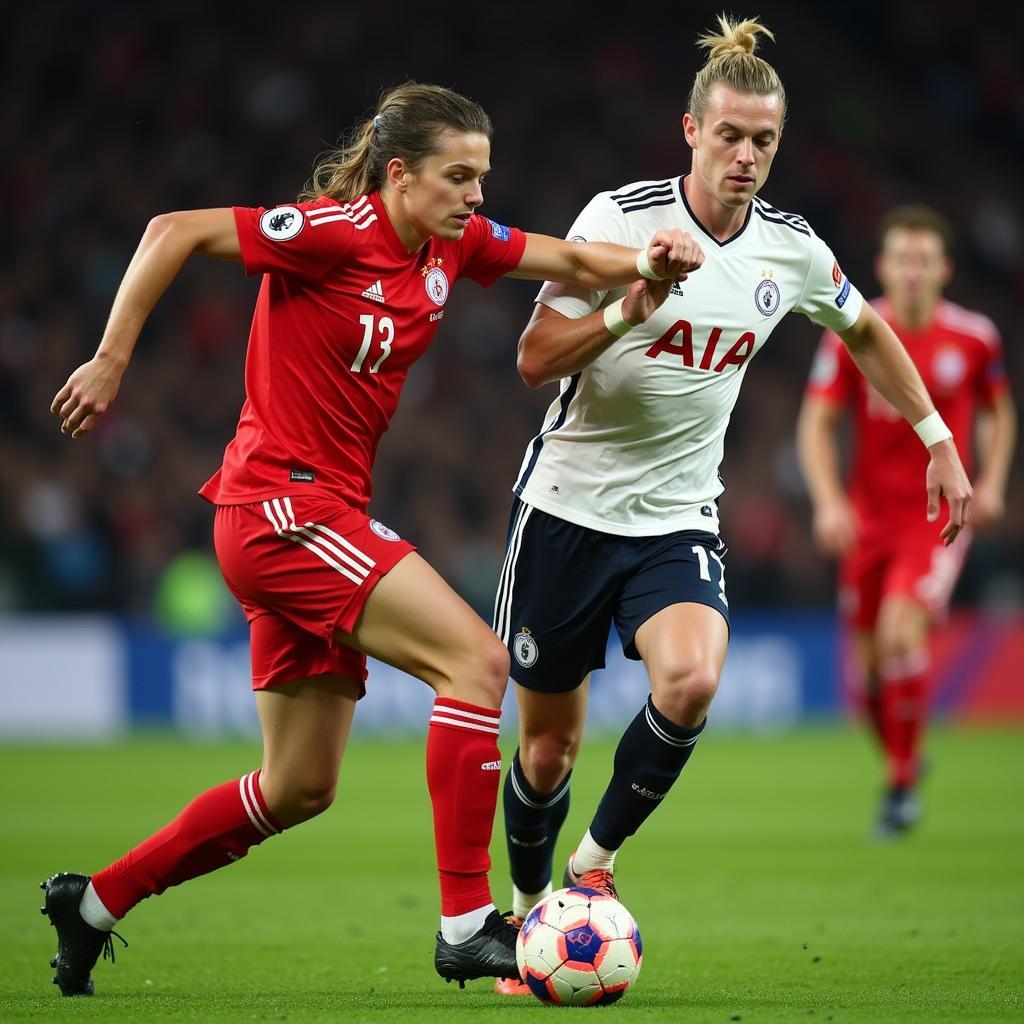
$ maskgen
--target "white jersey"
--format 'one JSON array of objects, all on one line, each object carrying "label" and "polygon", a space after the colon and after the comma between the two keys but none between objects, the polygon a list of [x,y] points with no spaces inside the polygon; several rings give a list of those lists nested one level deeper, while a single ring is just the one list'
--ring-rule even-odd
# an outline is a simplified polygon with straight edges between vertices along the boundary
[{"label": "white jersey", "polygon": [[[678,286],[648,321],[630,330],[581,371],[561,381],[560,394],[548,410],[542,431],[529,443],[514,491],[530,506],[579,525],[622,536],[657,536],[687,528],[718,532],[717,498],[724,489],[718,470],[723,454],[724,435],[748,364],[787,312],[794,309],[833,331],[843,331],[856,321],[864,300],[841,271],[832,252],[799,215],[780,212],[755,196],[742,229],[725,242],[715,240],[692,215],[678,179],[634,183],[593,197],[568,233],[572,241],[605,241],[645,249],[656,230],[681,228],[699,241],[706,257],[703,266]],[[625,295],[626,288],[593,293],[547,282],[536,300],[570,318],[581,318]]]}]

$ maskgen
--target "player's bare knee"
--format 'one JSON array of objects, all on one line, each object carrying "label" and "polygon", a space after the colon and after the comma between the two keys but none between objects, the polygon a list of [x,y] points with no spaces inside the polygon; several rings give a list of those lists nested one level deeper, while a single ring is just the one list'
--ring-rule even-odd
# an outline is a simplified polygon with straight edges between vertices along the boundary
[{"label": "player's bare knee", "polygon": [[274,788],[270,790],[270,795],[265,794],[269,811],[279,821],[288,826],[297,824],[312,819],[327,810],[334,802],[337,786],[336,780],[311,780],[303,782],[293,781],[288,782],[279,789]]},{"label": "player's bare knee", "polygon": [[451,657],[444,671],[441,683],[435,688],[440,695],[493,708],[500,707],[508,684],[510,661],[507,649],[493,633],[488,636],[478,637],[474,645]]},{"label": "player's bare knee", "polygon": [[698,725],[704,719],[717,690],[719,678],[714,671],[704,666],[681,665],[664,674],[652,686],[652,694],[655,706],[663,714],[677,724],[687,727]]},{"label": "player's bare knee", "polygon": [[508,685],[510,674],[510,656],[506,647],[496,635],[487,645],[485,656],[485,674],[487,682],[497,706],[501,703]]},{"label": "player's bare knee", "polygon": [[540,792],[550,792],[565,778],[572,766],[577,743],[574,738],[560,733],[546,733],[523,738],[520,745],[519,758],[525,775],[532,786]]},{"label": "player's bare knee", "polygon": [[878,652],[880,665],[897,660],[901,660],[916,655],[923,647],[924,639],[916,623],[901,620],[896,620],[878,634]]},{"label": "player's bare knee", "polygon": [[296,808],[296,812],[301,815],[300,820],[309,820],[319,815],[325,811],[333,804],[337,788],[333,786],[328,789],[307,791],[300,795]]}]

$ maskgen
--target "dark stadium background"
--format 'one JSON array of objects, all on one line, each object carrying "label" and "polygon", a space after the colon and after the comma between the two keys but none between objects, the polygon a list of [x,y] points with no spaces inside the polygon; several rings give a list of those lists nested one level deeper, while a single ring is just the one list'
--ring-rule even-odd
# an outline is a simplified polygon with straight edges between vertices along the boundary
[{"label": "dark stadium background", "polygon": [[[450,85],[481,101],[497,126],[484,212],[502,222],[561,235],[595,191],[689,170],[679,123],[700,57],[694,43],[722,8],[716,4],[406,3],[39,0],[5,6],[0,43],[0,877],[0,1021],[86,1020],[316,1021],[487,1024],[542,1008],[500,1002],[487,983],[441,986],[430,963],[438,906],[422,748],[432,693],[418,682],[374,664],[332,810],[230,867],[143,903],[120,927],[131,946],[96,967],[97,999],[69,1007],[50,983],[55,934],[39,914],[39,881],[54,870],[95,871],[171,819],[192,795],[260,765],[245,627],[211,557],[212,510],[195,492],[218,465],[242,404],[242,363],[257,283],[237,267],[195,257],[155,310],[112,410],[93,434],[71,443],[47,408],[71,370],[94,352],[120,278],[151,216],[180,208],[290,202],[307,179],[314,157],[371,108],[380,90],[411,78]],[[1024,722],[1024,459],[1016,458],[1004,524],[978,539],[956,597],[955,620],[935,645],[937,723],[929,732],[922,826],[903,843],[870,843],[884,771],[868,734],[840,718],[833,567],[812,550],[808,505],[793,455],[793,425],[819,331],[790,316],[750,367],[726,443],[723,519],[733,635],[709,728],[678,787],[616,862],[620,891],[643,928],[645,959],[641,981],[621,1006],[631,1022],[999,1022],[1021,1018],[1024,938],[1022,726]],[[760,16],[778,37],[761,48],[789,89],[789,121],[764,198],[807,217],[863,292],[873,296],[874,224],[890,204],[924,201],[946,212],[959,232],[952,300],[988,313],[1002,332],[1018,409],[1024,400],[1024,20],[1019,9],[949,2],[758,3],[729,11]],[[375,470],[374,515],[401,532],[489,619],[514,475],[555,389],[528,390],[515,373],[515,342],[532,309],[533,284],[503,280],[487,291],[461,284],[430,352],[415,369]],[[649,692],[642,666],[623,663],[615,640],[590,692],[590,715],[555,864],[559,871],[604,790],[619,734]],[[491,848],[495,901],[509,905],[500,804]],[[503,715],[502,757],[516,749],[511,692]]]},{"label": "dark stadium background", "polygon": [[[174,209],[289,201],[306,180],[314,156],[364,114],[382,88],[413,78],[452,86],[480,100],[497,126],[484,212],[502,222],[561,235],[593,192],[634,180],[678,175],[690,166],[679,123],[698,60],[695,39],[720,9],[712,5],[633,6],[611,17],[577,4],[404,5],[43,2],[8,10],[3,40],[0,187],[4,234],[0,280],[0,612],[98,610],[149,616],[181,555],[210,553],[212,511],[194,492],[216,467],[240,410],[245,343],[257,284],[234,267],[194,258],[152,315],[113,410],[90,438],[71,444],[47,411],[51,396],[96,345],[121,275],[151,215]],[[957,274],[948,296],[990,315],[1002,331],[1018,402],[1024,373],[1024,227],[1020,187],[1024,142],[1024,85],[1018,24],[982,19],[970,5],[911,3],[819,6],[810,19],[804,4],[748,4],[777,35],[758,51],[776,65],[789,92],[789,120],[765,196],[773,205],[805,215],[865,294],[875,294],[872,266],[875,221],[893,203],[923,200],[946,212],[958,229]],[[512,482],[554,389],[527,390],[514,371],[516,339],[532,308],[533,284],[503,281],[488,291],[464,284],[430,352],[415,369],[375,470],[374,514],[404,534],[487,617],[497,575]],[[818,330],[795,315],[779,327],[750,370],[727,438],[722,509],[733,607],[830,607],[835,571],[810,545],[808,507],[793,453],[794,419]],[[1017,458],[1004,525],[978,540],[957,594],[958,603],[1018,608],[1024,600],[1024,476]]]}]

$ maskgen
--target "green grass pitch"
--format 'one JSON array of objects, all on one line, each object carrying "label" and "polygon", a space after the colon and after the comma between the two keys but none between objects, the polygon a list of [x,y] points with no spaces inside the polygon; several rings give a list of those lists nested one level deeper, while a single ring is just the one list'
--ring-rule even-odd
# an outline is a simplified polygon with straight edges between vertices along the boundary
[{"label": "green grass pitch", "polygon": [[[711,734],[704,738],[677,789],[618,859],[619,887],[642,928],[646,957],[637,985],[619,1005],[595,1010],[551,1010],[532,999],[498,1000],[487,981],[445,986],[432,971],[437,901],[422,742],[355,742],[347,754],[336,804],[322,817],[255,850],[243,862],[145,902],[122,925],[130,947],[96,969],[97,997],[63,1001],[50,983],[54,933],[40,914],[39,881],[54,870],[96,870],[167,820],[197,791],[255,767],[258,749],[242,743],[199,745],[164,736],[139,737],[103,748],[0,746],[0,1021],[187,1021],[492,1022],[586,1012],[629,1022],[970,1022],[1024,1020],[1024,732],[1008,730],[936,730],[929,744],[933,769],[923,789],[927,814],[918,832],[899,844],[879,845],[867,841],[877,793],[877,765],[867,739],[847,728],[821,727],[774,738]],[[585,827],[610,769],[614,741],[591,739],[574,776],[573,807],[556,854],[561,861]],[[509,897],[499,825],[493,845],[495,890],[503,910]]]}]

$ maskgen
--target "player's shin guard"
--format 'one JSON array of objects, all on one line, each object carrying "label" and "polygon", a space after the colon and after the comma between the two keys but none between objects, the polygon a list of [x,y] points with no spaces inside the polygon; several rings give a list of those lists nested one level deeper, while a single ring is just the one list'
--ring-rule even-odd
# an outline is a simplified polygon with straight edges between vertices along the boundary
[{"label": "player's shin guard", "polygon": [[93,887],[103,906],[114,917],[119,919],[145,897],[161,893],[169,887],[225,866],[244,857],[250,848],[281,831],[283,827],[269,814],[259,787],[259,770],[244,777],[218,786],[199,795],[169,824],[92,878]]},{"label": "player's shin guard", "polygon": [[500,711],[439,696],[435,701],[429,727],[426,751],[427,781],[433,808],[435,839],[441,891],[442,916],[453,918],[492,903],[487,874],[490,867],[489,847],[496,805],[501,765],[498,742]]},{"label": "player's shin guard", "polygon": [[929,664],[927,652],[922,650],[903,657],[888,659],[881,664],[881,674],[885,745],[888,764],[888,782],[890,787],[908,788],[916,784],[919,765],[919,748],[927,713],[927,693],[926,674]]},{"label": "player's shin guard", "polygon": [[649,698],[645,706],[625,731],[616,750],[613,774],[590,827],[590,833],[596,843],[609,850],[617,850],[627,838],[635,833],[646,819],[659,805],[682,771],[704,726],[685,728],[677,725],[660,713]]},{"label": "player's shin guard", "polygon": [[505,778],[503,800],[507,846],[513,883],[519,892],[534,894],[541,892],[551,881],[555,841],[568,813],[570,797],[569,788],[571,771],[551,793],[540,793],[531,786],[525,776],[517,749]]}]

